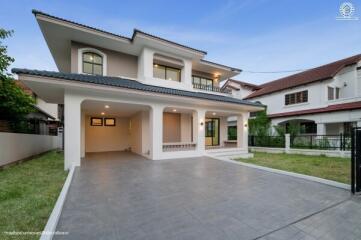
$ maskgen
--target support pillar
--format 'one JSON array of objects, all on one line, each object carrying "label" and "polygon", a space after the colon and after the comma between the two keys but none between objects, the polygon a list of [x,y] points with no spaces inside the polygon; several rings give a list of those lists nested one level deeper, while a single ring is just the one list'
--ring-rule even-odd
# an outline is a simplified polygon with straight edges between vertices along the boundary
[{"label": "support pillar", "polygon": [[163,150],[163,112],[164,106],[158,105],[152,105],[150,112],[150,145],[151,145],[150,149],[150,153],[151,159],[156,160],[161,159],[161,157]]},{"label": "support pillar", "polygon": [[205,152],[205,117],[206,111],[201,109],[197,110],[197,119],[195,128],[197,131],[197,150],[202,154],[206,153]]},{"label": "support pillar", "polygon": [[237,116],[237,148],[241,148],[247,151],[248,153],[248,123],[249,113],[244,113],[241,115]]},{"label": "support pillar", "polygon": [[83,112],[81,112],[81,158],[84,158],[85,156],[85,132],[86,120],[85,113]]},{"label": "support pillar", "polygon": [[64,135],[65,139],[64,160],[64,168],[67,170],[74,166],[80,166],[81,162],[81,105],[82,99],[75,95],[70,94],[72,93],[65,92],[64,97]]},{"label": "support pillar", "polygon": [[326,135],[326,124],[322,123],[317,123],[317,135]]}]

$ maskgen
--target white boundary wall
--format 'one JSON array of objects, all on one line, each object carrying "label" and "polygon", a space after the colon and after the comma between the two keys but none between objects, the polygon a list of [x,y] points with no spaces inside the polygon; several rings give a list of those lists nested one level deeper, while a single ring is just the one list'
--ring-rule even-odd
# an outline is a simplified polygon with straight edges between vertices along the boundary
[{"label": "white boundary wall", "polygon": [[48,151],[53,149],[60,148],[62,143],[61,136],[38,135],[32,134],[10,133],[4,132],[0,132],[0,166],[1,166],[23,159]]},{"label": "white boundary wall", "polygon": [[308,155],[312,155],[317,156],[324,155],[330,157],[335,157],[350,158],[351,156],[351,152],[349,151],[329,150],[325,150],[307,149],[293,149],[279,148],[259,147],[249,147],[250,152],[256,152],[277,153],[297,154]]}]

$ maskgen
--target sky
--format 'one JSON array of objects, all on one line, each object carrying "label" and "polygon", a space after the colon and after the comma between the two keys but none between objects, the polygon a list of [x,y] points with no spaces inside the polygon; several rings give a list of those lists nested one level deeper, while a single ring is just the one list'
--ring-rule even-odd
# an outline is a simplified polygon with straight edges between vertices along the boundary
[{"label": "sky", "polygon": [[63,18],[126,36],[131,36],[134,28],[192,47],[207,51],[205,59],[238,68],[244,71],[234,79],[259,84],[292,74],[295,72],[268,73],[252,73],[256,72],[276,72],[311,68],[357,54],[361,53],[361,1],[346,0],[355,6],[354,16],[358,16],[360,20],[350,21],[335,20],[339,13],[339,6],[345,1],[329,0],[263,0],[179,1],[114,1],[104,0],[98,1],[70,0],[1,0],[0,14],[0,27],[14,30],[14,35],[3,43],[8,46],[8,54],[16,59],[11,67],[17,67],[44,70],[57,70],[56,66],[31,10],[36,9]]}]

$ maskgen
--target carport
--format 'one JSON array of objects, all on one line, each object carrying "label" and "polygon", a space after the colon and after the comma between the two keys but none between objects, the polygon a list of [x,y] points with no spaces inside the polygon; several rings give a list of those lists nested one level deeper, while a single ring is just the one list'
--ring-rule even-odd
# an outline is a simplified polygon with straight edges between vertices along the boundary
[{"label": "carport", "polygon": [[120,151],[132,152],[148,158],[150,150],[149,147],[149,115],[150,107],[143,105],[132,104],[119,102],[84,100],[81,105],[82,118],[81,121],[82,129],[81,133],[82,157],[85,157],[89,153]]}]

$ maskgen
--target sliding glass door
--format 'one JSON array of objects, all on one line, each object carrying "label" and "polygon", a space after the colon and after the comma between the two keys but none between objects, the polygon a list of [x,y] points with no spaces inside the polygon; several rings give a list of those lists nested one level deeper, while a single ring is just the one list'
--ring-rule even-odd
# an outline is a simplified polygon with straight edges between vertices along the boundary
[{"label": "sliding glass door", "polygon": [[207,118],[205,122],[205,138],[206,146],[218,146],[219,144],[219,135],[220,127],[219,122],[220,122],[219,118]]}]

